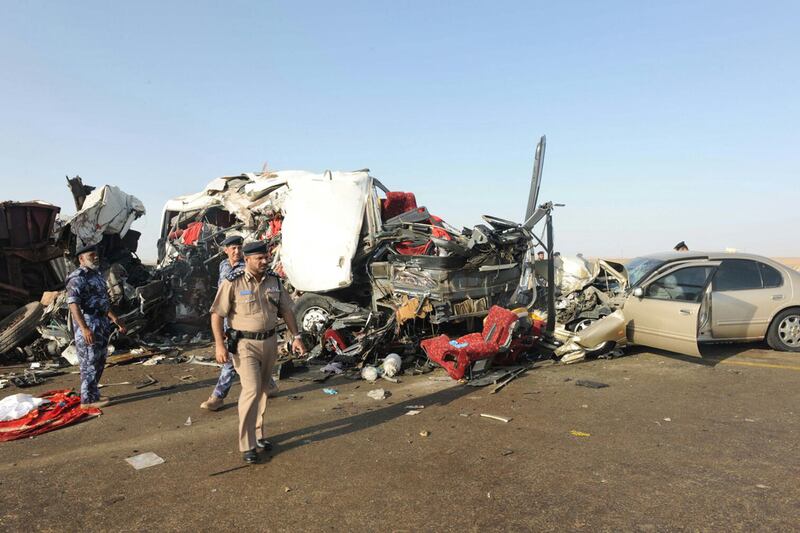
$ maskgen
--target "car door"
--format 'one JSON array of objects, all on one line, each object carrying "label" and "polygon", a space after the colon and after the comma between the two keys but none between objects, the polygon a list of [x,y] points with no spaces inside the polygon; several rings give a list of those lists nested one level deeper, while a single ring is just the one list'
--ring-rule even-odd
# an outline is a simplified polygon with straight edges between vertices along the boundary
[{"label": "car door", "polygon": [[711,293],[711,306],[712,338],[717,339],[742,340],[763,338],[766,334],[771,318],[789,296],[788,285],[779,271],[763,262],[749,259],[725,259],[721,263],[712,280]]},{"label": "car door", "polygon": [[700,356],[697,340],[699,318],[702,298],[718,263],[706,261],[687,263],[658,275],[642,284],[625,301],[623,312],[627,320],[626,334],[629,341],[636,344],[694,356]]}]

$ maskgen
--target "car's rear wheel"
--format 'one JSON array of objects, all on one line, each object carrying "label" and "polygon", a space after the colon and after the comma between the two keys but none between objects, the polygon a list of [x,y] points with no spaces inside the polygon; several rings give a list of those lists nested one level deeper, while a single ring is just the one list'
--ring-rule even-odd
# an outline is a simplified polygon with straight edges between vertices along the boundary
[{"label": "car's rear wheel", "polygon": [[767,336],[767,341],[770,347],[779,351],[800,352],[800,308],[791,308],[783,311],[777,315],[770,326]]}]

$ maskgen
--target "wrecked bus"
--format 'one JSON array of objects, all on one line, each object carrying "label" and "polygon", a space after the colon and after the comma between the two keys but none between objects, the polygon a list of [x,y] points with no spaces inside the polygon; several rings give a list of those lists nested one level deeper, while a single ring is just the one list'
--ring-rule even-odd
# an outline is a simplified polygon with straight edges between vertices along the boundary
[{"label": "wrecked bus", "polygon": [[[158,269],[175,271],[172,290],[185,291],[187,298],[176,298],[176,317],[204,317],[215,293],[221,241],[230,234],[241,234],[246,240],[269,239],[273,245],[272,270],[282,277],[292,295],[299,325],[319,349],[360,356],[376,345],[377,339],[412,344],[445,328],[485,316],[493,305],[531,306],[535,299],[535,274],[532,265],[533,241],[528,227],[489,216],[472,228],[456,229],[418,204],[414,193],[391,191],[365,169],[351,172],[326,171],[320,174],[302,171],[279,171],[221,177],[211,182],[202,192],[169,200],[164,207],[158,250]],[[531,194],[534,207],[538,183],[536,172]]]}]

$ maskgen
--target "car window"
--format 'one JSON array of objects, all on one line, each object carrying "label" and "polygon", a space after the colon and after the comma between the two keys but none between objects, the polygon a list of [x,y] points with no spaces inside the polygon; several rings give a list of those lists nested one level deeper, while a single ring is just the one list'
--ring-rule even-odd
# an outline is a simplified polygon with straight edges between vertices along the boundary
[{"label": "car window", "polygon": [[625,265],[625,267],[628,273],[628,283],[629,287],[633,287],[646,276],[665,263],[665,261],[663,260],[646,257],[640,257],[632,260]]},{"label": "car window", "polygon": [[783,282],[783,278],[780,272],[774,268],[766,264],[759,262],[758,264],[761,273],[763,285],[766,288],[774,288],[782,286]]},{"label": "car window", "polygon": [[716,273],[713,282],[713,291],[732,291],[739,290],[758,289],[762,288],[761,274],[758,265],[755,261],[738,259],[732,260],[723,260]]},{"label": "car window", "polygon": [[714,270],[714,266],[693,266],[674,271],[659,278],[649,284],[645,291],[645,297],[657,299],[698,302],[709,277]]}]

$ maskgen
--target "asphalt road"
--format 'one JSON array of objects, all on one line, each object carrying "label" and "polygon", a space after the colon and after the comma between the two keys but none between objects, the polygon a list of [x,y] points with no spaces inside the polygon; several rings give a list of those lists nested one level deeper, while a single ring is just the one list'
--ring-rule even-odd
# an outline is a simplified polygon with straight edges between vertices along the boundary
[{"label": "asphalt road", "polygon": [[[161,382],[147,390],[124,385],[105,389],[119,400],[100,417],[32,439],[0,444],[0,527],[4,530],[84,531],[88,530],[391,531],[584,530],[599,531],[739,531],[800,529],[800,461],[798,432],[800,356],[751,347],[715,347],[700,361],[667,354],[636,351],[621,359],[535,368],[496,394],[442,380],[442,372],[374,385],[334,377],[326,383],[282,382],[280,397],[271,400],[268,417],[276,448],[262,464],[244,467],[236,445],[237,414],[233,402],[216,414],[198,409],[216,379],[216,369],[192,365],[128,366],[107,369],[103,382],[138,381],[148,372]],[[166,463],[136,472],[124,458],[150,450],[164,458]],[[33,392],[77,385],[77,375],[57,377]],[[365,394],[379,385],[392,392],[390,397],[379,402]],[[608,383],[608,388],[594,389],[576,386],[577,379]],[[425,405],[418,415],[406,416],[406,405]],[[480,417],[481,413],[513,418],[507,423]],[[323,394],[322,386],[337,388],[337,396]],[[176,388],[160,391],[157,387],[174,384]]]}]

